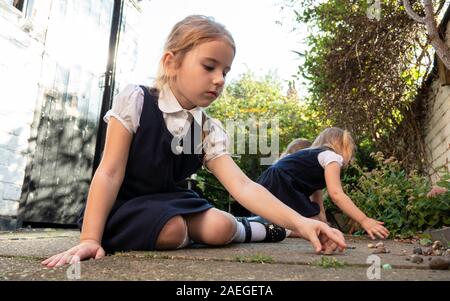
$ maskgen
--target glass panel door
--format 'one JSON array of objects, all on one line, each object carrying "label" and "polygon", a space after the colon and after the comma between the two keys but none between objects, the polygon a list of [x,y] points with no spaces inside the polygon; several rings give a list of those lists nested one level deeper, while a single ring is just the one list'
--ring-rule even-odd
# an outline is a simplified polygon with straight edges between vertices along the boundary
[{"label": "glass panel door", "polygon": [[52,3],[46,39],[36,112],[32,127],[31,143],[34,149],[27,168],[19,217],[26,222],[72,224],[76,222],[78,212],[86,198],[91,177],[98,123],[103,93],[103,85],[98,84],[106,67],[114,0],[79,0],[75,1],[59,0]]}]

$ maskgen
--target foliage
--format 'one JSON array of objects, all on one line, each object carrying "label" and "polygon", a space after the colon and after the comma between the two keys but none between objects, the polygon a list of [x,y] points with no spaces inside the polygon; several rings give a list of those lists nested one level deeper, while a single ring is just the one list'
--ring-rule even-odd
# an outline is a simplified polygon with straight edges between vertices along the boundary
[{"label": "foliage", "polygon": [[370,156],[377,162],[375,168],[370,170],[355,163],[351,167],[351,175],[344,178],[344,190],[359,208],[370,217],[383,221],[393,236],[397,234],[408,236],[412,235],[418,231],[450,225],[450,175],[449,171],[443,171],[441,179],[437,184],[442,187],[447,188],[447,192],[434,197],[426,196],[432,187],[428,178],[419,174],[416,170],[412,170],[408,173],[394,157],[385,158],[383,153],[378,152]]},{"label": "foliage", "polygon": [[[431,65],[431,61],[424,28],[413,20],[406,14],[402,5],[396,0],[381,0],[381,17],[379,21],[368,17],[370,1],[364,0],[352,0],[348,1],[336,0],[285,0],[284,5],[294,11],[297,23],[307,23],[310,30],[307,38],[308,50],[303,54],[305,63],[299,67],[298,74],[309,80],[310,102],[320,114],[330,119],[333,124],[350,130],[358,142],[365,141],[388,153],[405,159],[401,163],[408,168],[422,167],[425,148],[422,142],[422,130],[421,124],[424,111],[421,104],[412,105],[416,98],[418,90]],[[415,145],[414,153],[410,149],[410,145]]]},{"label": "foliage", "polygon": [[313,265],[325,268],[341,268],[345,266],[345,263],[341,261],[340,261],[334,257],[321,256],[320,260],[317,260],[313,262]]},{"label": "foliage", "polygon": [[[254,75],[248,73],[228,85],[221,98],[208,108],[208,114],[212,117],[218,119],[228,131],[234,152],[234,158],[236,162],[246,175],[255,180],[269,166],[261,165],[260,159],[267,156],[260,153],[261,147],[258,143],[257,154],[249,154],[250,126],[239,126],[239,121],[246,125],[257,126],[266,121],[269,126],[267,131],[258,131],[255,141],[259,141],[260,135],[266,135],[268,141],[267,146],[271,145],[272,128],[269,122],[275,118],[279,121],[279,147],[274,154],[276,158],[294,138],[302,137],[313,140],[324,124],[313,110],[299,100],[296,94],[284,95],[280,83],[270,76],[266,76],[261,79],[256,79]],[[220,209],[228,210],[229,202],[228,195],[214,176],[205,170],[201,170],[197,176],[199,186],[204,195]],[[238,149],[237,135],[245,132],[245,153],[237,153]],[[229,128],[234,123],[237,127]],[[234,130],[235,136],[231,135]]]}]

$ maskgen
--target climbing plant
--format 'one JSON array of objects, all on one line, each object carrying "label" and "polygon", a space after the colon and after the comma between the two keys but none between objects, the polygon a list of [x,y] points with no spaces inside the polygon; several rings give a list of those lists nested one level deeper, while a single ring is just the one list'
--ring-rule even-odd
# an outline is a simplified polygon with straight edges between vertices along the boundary
[{"label": "climbing plant", "polygon": [[[374,1],[360,0],[327,0],[322,1],[306,0],[284,0],[283,9],[292,12],[296,22],[307,24],[309,31],[307,39],[308,50],[297,53],[304,58],[304,63],[298,67],[298,76],[308,79],[309,100],[319,114],[329,119],[336,125],[349,129],[359,143],[369,145],[402,159],[402,163],[406,168],[424,168],[425,148],[423,141],[424,104],[420,100],[424,98],[418,94],[431,67],[432,58],[424,27],[407,15],[401,1],[387,0],[379,0],[378,14],[374,16]],[[410,1],[414,6],[417,1]],[[416,11],[420,12],[420,6]]]}]

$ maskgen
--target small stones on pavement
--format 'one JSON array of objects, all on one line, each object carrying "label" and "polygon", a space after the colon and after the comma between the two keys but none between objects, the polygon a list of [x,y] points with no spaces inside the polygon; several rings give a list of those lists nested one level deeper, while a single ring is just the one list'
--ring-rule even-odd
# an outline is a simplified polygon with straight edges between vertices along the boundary
[{"label": "small stones on pavement", "polygon": [[387,270],[392,269],[392,266],[389,264],[384,264],[382,267],[382,268]]},{"label": "small stones on pavement", "polygon": [[413,255],[414,254],[422,255],[423,253],[422,248],[420,247],[414,247],[413,251]]},{"label": "small stones on pavement", "polygon": [[430,247],[423,249],[423,255],[430,256],[428,255],[432,255],[433,251],[434,250]]},{"label": "small stones on pavement", "polygon": [[440,257],[434,257],[429,263],[429,265],[430,269],[437,270],[448,270],[450,266],[450,260]]},{"label": "small stones on pavement", "polygon": [[386,253],[390,253],[390,251],[384,248],[384,244],[383,242],[379,242],[375,244],[371,243],[370,243],[366,246],[371,249],[375,248],[375,250],[371,253],[374,254],[379,254]]},{"label": "small stones on pavement", "polygon": [[377,248],[379,248],[384,247],[384,243],[383,242],[379,242],[374,246]]},{"label": "small stones on pavement", "polygon": [[443,255],[443,251],[439,249],[438,250],[434,250],[433,253],[434,256],[442,256]]},{"label": "small stones on pavement", "polygon": [[416,263],[419,264],[423,262],[423,258],[421,256],[417,255],[412,255],[411,257],[411,261],[412,263]]},{"label": "small stones on pavement", "polygon": [[387,249],[383,247],[379,247],[381,248],[377,248],[371,253],[374,254],[383,254],[390,253],[390,250]]},{"label": "small stones on pavement", "polygon": [[443,246],[442,242],[438,240],[437,240],[433,242],[432,249],[434,250],[438,250],[442,248]]},{"label": "small stones on pavement", "polygon": [[330,255],[334,254],[334,250],[330,249],[327,249],[322,252],[324,255]]}]

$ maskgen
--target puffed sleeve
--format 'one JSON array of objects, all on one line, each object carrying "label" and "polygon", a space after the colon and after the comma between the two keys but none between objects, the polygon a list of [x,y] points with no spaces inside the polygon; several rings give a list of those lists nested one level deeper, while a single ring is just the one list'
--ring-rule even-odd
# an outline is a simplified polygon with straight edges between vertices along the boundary
[{"label": "puffed sleeve", "polygon": [[141,88],[137,85],[129,84],[114,98],[112,108],[107,112],[103,118],[104,122],[108,123],[110,118],[113,117],[120,121],[127,130],[132,134],[136,133],[138,127],[143,105],[144,98],[144,94]]},{"label": "puffed sleeve", "polygon": [[205,136],[204,147],[205,155],[204,160],[204,164],[214,159],[226,154],[230,154],[229,149],[229,137],[227,133],[219,120],[207,117],[207,127],[209,130],[208,134]]},{"label": "puffed sleeve", "polygon": [[329,163],[333,162],[337,162],[342,168],[343,164],[343,157],[340,155],[332,151],[328,150],[319,153],[318,158],[319,163],[324,169]]}]

